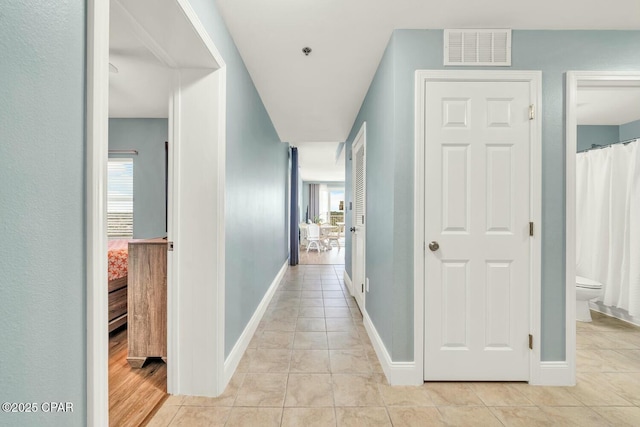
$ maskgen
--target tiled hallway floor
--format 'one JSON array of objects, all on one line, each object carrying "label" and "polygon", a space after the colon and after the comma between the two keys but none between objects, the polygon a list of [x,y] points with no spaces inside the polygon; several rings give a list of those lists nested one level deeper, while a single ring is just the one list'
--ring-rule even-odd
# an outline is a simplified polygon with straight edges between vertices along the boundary
[{"label": "tiled hallway floor", "polygon": [[416,387],[389,387],[363,325],[359,310],[343,284],[343,266],[299,266],[289,269],[234,376],[223,395],[217,398],[200,398],[171,396],[149,424],[153,426],[302,426],[525,426],[639,426],[640,420],[640,329],[597,314],[591,324],[578,324],[578,387],[538,387],[520,383],[429,383]]}]

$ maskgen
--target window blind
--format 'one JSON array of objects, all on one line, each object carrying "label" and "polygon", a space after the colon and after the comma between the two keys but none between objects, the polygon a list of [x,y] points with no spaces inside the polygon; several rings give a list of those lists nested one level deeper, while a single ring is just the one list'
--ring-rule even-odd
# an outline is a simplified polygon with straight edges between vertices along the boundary
[{"label": "window blind", "polygon": [[133,159],[129,158],[114,158],[108,160],[108,185],[107,208],[107,232],[109,238],[133,238]]}]

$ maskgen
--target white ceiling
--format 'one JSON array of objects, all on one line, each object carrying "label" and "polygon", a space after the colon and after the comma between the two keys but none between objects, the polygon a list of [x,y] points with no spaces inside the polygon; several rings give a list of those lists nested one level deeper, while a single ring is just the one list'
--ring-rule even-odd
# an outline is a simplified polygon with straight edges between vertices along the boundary
[{"label": "white ceiling", "polygon": [[298,156],[300,168],[300,175],[303,181],[312,182],[345,182],[345,150],[341,149],[340,144],[336,143],[318,142],[303,142],[294,144],[298,149]]},{"label": "white ceiling", "polygon": [[[581,0],[539,0],[535,1],[493,0],[347,0],[216,0],[282,141],[297,143],[301,141],[345,141],[351,128],[393,29],[402,28],[501,28],[524,29],[640,29],[640,0],[585,1]],[[307,45],[314,51],[306,58],[301,51]]]},{"label": "white ceiling", "polygon": [[109,105],[109,116],[115,118],[168,118],[168,103],[172,77],[171,70],[162,64],[144,45],[136,36],[130,22],[123,14],[121,10],[113,6],[116,2],[112,2],[110,18],[110,53],[109,62],[118,69],[118,73],[110,72]]},{"label": "white ceiling", "polygon": [[619,85],[614,87],[610,86],[606,87],[598,86],[579,87],[577,99],[578,108],[577,113],[577,123],[580,125],[619,125],[638,120],[640,120],[640,86]]}]

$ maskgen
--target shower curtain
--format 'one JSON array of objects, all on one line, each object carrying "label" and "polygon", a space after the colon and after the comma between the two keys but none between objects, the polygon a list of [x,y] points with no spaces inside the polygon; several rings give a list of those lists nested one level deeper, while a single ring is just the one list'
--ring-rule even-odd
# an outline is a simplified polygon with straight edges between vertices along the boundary
[{"label": "shower curtain", "polygon": [[576,274],[604,283],[604,292],[600,300],[606,305],[624,309],[632,316],[640,316],[640,139],[627,144],[616,144],[606,148],[593,150],[577,154],[576,165],[577,178],[576,183]]}]

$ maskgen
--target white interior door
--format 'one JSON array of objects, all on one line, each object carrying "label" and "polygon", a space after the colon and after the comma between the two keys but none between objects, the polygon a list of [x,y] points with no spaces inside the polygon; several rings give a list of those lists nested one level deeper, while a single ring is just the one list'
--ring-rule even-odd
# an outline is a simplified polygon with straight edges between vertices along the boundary
[{"label": "white interior door", "polygon": [[352,220],[352,272],[353,294],[361,310],[364,311],[365,307],[365,270],[366,206],[366,139],[365,124],[355,139],[352,151],[352,180],[354,200]]},{"label": "white interior door", "polygon": [[512,82],[480,81],[466,82],[428,81],[426,85],[425,118],[425,277],[425,340],[424,375],[426,380],[529,380],[529,347],[530,249],[529,232],[530,210],[530,165],[531,125],[529,107],[533,102],[529,82]]}]

